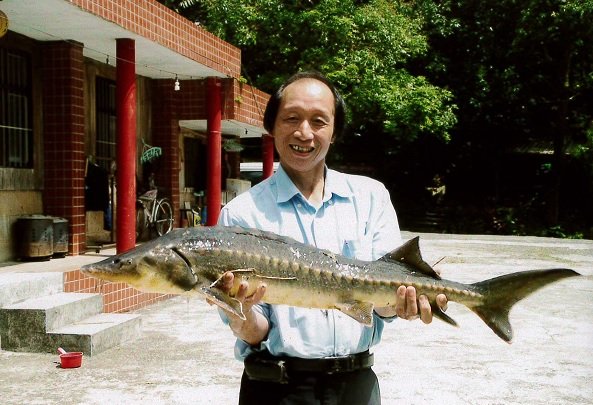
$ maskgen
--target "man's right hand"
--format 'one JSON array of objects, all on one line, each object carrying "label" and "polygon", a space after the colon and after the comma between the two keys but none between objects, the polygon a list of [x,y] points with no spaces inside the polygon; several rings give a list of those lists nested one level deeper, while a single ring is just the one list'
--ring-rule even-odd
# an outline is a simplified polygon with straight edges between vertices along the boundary
[{"label": "man's right hand", "polygon": [[[242,303],[242,309],[246,319],[244,320],[240,318],[235,314],[223,309],[227,315],[231,329],[236,336],[249,344],[254,345],[259,344],[267,336],[269,328],[269,321],[260,313],[253,310],[253,306],[259,303],[265,294],[267,287],[265,283],[261,283],[252,294],[248,295],[249,285],[248,281],[242,281],[234,297],[236,299]],[[218,283],[216,287],[228,293],[232,288],[235,281],[233,272],[226,272]],[[210,305],[214,304],[214,302],[207,300]]]}]

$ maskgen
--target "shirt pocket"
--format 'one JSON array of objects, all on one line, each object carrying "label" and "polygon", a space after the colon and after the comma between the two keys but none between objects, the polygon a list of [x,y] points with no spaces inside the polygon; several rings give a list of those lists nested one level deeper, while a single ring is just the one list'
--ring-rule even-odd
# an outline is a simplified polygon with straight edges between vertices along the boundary
[{"label": "shirt pocket", "polygon": [[347,257],[365,261],[372,261],[372,235],[367,233],[366,224],[363,229],[359,229],[358,235],[353,239],[345,239],[343,243],[342,254]]}]

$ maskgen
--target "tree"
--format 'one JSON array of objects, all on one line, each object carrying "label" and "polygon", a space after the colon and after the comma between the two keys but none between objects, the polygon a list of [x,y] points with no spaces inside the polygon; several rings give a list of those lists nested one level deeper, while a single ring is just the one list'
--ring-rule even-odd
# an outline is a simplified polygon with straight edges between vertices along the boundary
[{"label": "tree", "polygon": [[[584,170],[593,173],[591,153],[593,125],[593,6],[592,0],[503,0],[494,2],[485,0],[450,0],[446,1],[420,0],[415,3],[417,12],[424,16],[431,50],[424,65],[429,67],[425,73],[436,84],[453,90],[459,110],[459,125],[454,131],[452,146],[457,149],[457,167],[473,173],[480,172],[484,175],[484,162],[491,162],[493,178],[486,183],[494,184],[494,198],[498,189],[496,175],[505,164],[507,152],[519,148],[526,150],[536,148],[554,150],[548,163],[548,180],[544,192],[548,226],[557,225],[559,220],[563,173],[568,160],[578,159]],[[581,192],[591,193],[591,187],[585,185]],[[480,165],[483,170],[474,170]]]},{"label": "tree", "polygon": [[176,5],[182,14],[191,13],[208,30],[223,39],[240,47],[242,51],[243,72],[258,88],[271,92],[287,77],[299,70],[315,69],[324,73],[337,84],[350,108],[351,132],[369,138],[390,136],[393,144],[410,142],[424,134],[448,140],[449,130],[455,122],[454,108],[449,91],[433,85],[423,76],[409,74],[407,68],[408,62],[428,51],[420,19],[412,17],[409,9],[403,3],[384,0],[359,1],[351,0],[284,1],[278,0],[192,0],[177,1],[169,0],[164,3],[171,7]]}]

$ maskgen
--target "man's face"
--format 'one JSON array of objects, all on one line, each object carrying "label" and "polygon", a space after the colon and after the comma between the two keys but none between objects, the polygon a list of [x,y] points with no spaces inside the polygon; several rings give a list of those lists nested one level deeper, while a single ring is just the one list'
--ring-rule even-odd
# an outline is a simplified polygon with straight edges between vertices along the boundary
[{"label": "man's face", "polygon": [[275,122],[273,134],[276,148],[283,166],[287,171],[307,172],[324,166],[325,158],[333,139],[334,125],[334,108],[335,102],[334,97],[329,87],[320,81],[306,78],[296,81],[285,88],[283,96]]}]

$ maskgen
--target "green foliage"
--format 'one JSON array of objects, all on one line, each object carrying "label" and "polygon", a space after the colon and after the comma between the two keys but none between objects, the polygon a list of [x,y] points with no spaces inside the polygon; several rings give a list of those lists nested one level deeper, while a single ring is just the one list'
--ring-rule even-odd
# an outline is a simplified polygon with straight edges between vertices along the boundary
[{"label": "green foliage", "polygon": [[456,121],[451,93],[432,84],[424,77],[411,73],[408,69],[409,63],[427,52],[428,46],[422,30],[422,20],[412,16],[405,3],[383,0],[357,1],[351,0],[284,1],[276,0],[192,0],[184,2],[186,10],[199,4],[203,11],[199,19],[201,24],[214,34],[241,48],[245,75],[258,87],[271,93],[286,78],[299,70],[312,69],[323,72],[338,85],[350,109],[349,116],[353,132],[364,134],[370,130],[390,136],[393,142],[410,142],[426,133],[447,141],[450,136],[449,131]]},{"label": "green foliage", "polygon": [[[328,75],[340,89],[350,108],[351,133],[337,144],[332,156],[342,156],[342,161],[381,164],[379,177],[390,186],[407,192],[396,194],[396,206],[415,206],[436,172],[444,175],[448,192],[444,201],[460,209],[451,211],[453,222],[486,232],[579,235],[578,225],[591,234],[593,226],[593,86],[593,0],[329,0],[160,0],[224,39],[242,48],[243,76],[259,88],[270,93],[288,76],[301,69],[317,69]],[[511,168],[510,161],[518,156],[521,163]],[[494,207],[484,216],[483,205]]]},{"label": "green foliage", "polygon": [[[453,90],[458,108],[458,124],[453,134],[451,146],[451,178],[458,185],[481,178],[493,186],[480,189],[482,199],[501,203],[510,197],[504,190],[511,188],[517,193],[519,186],[534,188],[534,184],[500,183],[500,173],[506,169],[510,156],[522,156],[524,161],[547,161],[550,168],[537,186],[546,188],[539,202],[542,212],[538,219],[540,225],[551,229],[569,218],[590,227],[593,217],[585,207],[593,205],[593,160],[591,136],[593,121],[593,0],[497,0],[419,0],[413,3],[415,12],[424,17],[426,31],[431,50],[424,62],[426,76],[435,84]],[[581,189],[580,197],[589,203],[574,199],[575,188]],[[528,175],[517,173],[512,180]],[[579,178],[578,184],[574,179],[574,172]],[[570,164],[571,174],[565,172]],[[530,169],[526,164],[520,170]],[[552,152],[546,155],[540,151]]]}]

